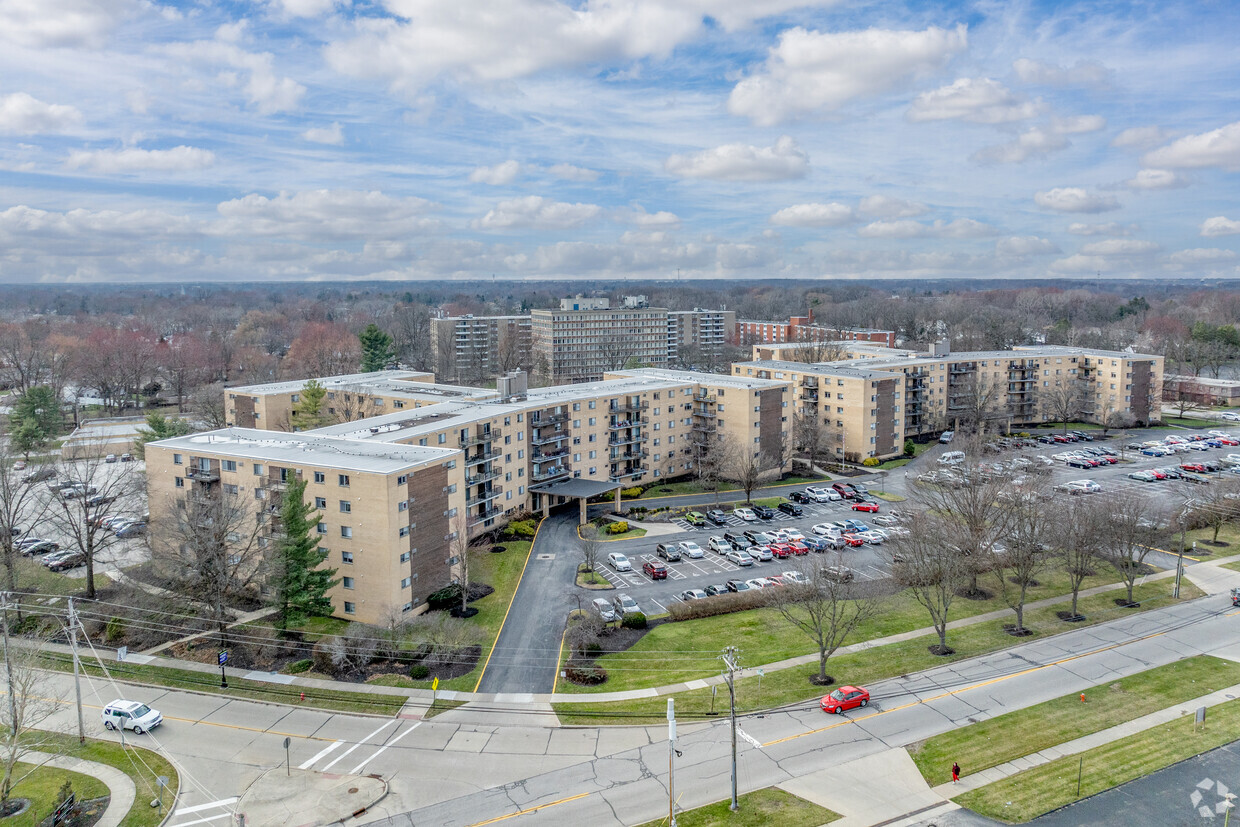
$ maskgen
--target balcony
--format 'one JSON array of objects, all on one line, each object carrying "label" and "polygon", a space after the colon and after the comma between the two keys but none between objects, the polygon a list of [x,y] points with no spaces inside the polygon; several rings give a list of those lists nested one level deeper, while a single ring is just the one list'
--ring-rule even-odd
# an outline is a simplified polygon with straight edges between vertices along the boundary
[{"label": "balcony", "polygon": [[609,430],[622,430],[640,426],[640,420],[635,419],[633,420],[621,420],[613,422],[609,422],[608,427]]},{"label": "balcony", "polygon": [[556,414],[543,415],[537,418],[529,420],[531,427],[536,429],[550,426],[566,422],[569,417],[568,413],[560,413]]},{"label": "balcony", "polygon": [[646,469],[642,467],[634,467],[622,472],[614,472],[609,475],[610,481],[620,481],[629,478],[642,476],[646,473]]},{"label": "balcony", "polygon": [[472,476],[467,474],[465,477],[465,484],[468,486],[478,485],[501,477],[501,471],[492,469],[494,470],[484,471]]},{"label": "balcony", "polygon": [[619,403],[612,405],[609,409],[609,413],[613,413],[617,414],[624,413],[644,411],[649,408],[649,401],[643,401],[636,402],[629,401],[624,403]]},{"label": "balcony", "polygon": [[693,395],[692,399],[696,402],[699,402],[707,404],[717,404],[717,396],[709,393],[700,393]]},{"label": "balcony", "polygon": [[499,429],[494,428],[469,435],[459,440],[459,447],[465,448],[494,441],[500,439],[502,435]]},{"label": "balcony", "polygon": [[531,474],[531,480],[535,483],[543,483],[548,482],[571,475],[571,469],[566,466],[556,466],[554,467],[537,472]]},{"label": "balcony", "polygon": [[570,452],[567,446],[549,451],[533,451],[530,456],[531,460],[536,463],[549,461],[566,455]]},{"label": "balcony", "polygon": [[189,479],[206,484],[218,482],[220,478],[218,469],[188,468],[186,474]]},{"label": "balcony", "polygon": [[643,434],[638,433],[626,436],[614,435],[608,440],[608,446],[615,446],[633,444],[644,441],[646,438]]},{"label": "balcony", "polygon": [[802,388],[813,389],[817,389],[819,385],[817,377],[803,377],[801,384]]},{"label": "balcony", "polygon": [[467,495],[466,500],[466,505],[471,506],[482,503],[489,502],[496,499],[504,492],[501,486],[494,486],[491,490],[479,495]]},{"label": "balcony", "polygon": [[482,451],[472,456],[466,455],[465,462],[466,466],[474,465],[496,459],[501,456],[500,452],[492,451]]},{"label": "balcony", "polygon": [[713,433],[717,431],[717,424],[713,421],[708,421],[706,422],[694,423],[691,429],[695,432],[706,433]]},{"label": "balcony", "polygon": [[610,455],[609,459],[611,463],[644,459],[649,456],[649,451],[645,450],[638,450],[619,453],[615,453]]},{"label": "balcony", "polygon": [[500,514],[502,509],[494,506],[485,509],[481,509],[476,513],[469,514],[468,523],[471,526],[487,521]]},{"label": "balcony", "polygon": [[955,375],[966,374],[976,372],[977,367],[975,363],[957,363],[949,366],[949,373]]},{"label": "balcony", "polygon": [[557,430],[548,433],[544,432],[537,433],[530,438],[530,443],[534,445],[542,445],[566,439],[569,435],[567,431],[563,430]]}]

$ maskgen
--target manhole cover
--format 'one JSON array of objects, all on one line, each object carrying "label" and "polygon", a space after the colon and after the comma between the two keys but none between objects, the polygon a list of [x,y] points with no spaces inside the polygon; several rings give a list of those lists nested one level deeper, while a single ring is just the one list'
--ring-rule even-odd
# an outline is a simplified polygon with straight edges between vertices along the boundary
[{"label": "manhole cover", "polygon": [[360,788],[352,787],[348,789],[348,793],[351,794],[358,793],[359,789]]},{"label": "manhole cover", "polygon": [[553,553],[543,553],[536,555],[536,560],[554,560],[556,555]]}]

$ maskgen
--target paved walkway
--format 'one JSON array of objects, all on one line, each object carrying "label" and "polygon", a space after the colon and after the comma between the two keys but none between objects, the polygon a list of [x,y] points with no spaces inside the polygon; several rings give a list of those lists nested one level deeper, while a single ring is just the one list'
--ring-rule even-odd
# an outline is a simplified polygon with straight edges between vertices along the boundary
[{"label": "paved walkway", "polygon": [[[96,827],[121,827],[136,799],[136,789],[134,783],[127,774],[112,766],[82,759],[54,755],[38,752],[25,753],[23,760],[78,773],[99,779],[109,788],[110,801],[102,817],[96,823]],[[165,801],[165,808],[173,802]]]},{"label": "paved walkway", "polygon": [[[143,655],[153,655],[171,648],[179,644],[217,635],[219,629],[211,629],[166,642],[151,648],[142,651]],[[242,614],[234,621],[227,624],[226,628],[229,629],[263,619],[276,613],[276,608],[266,607],[258,610]]]}]

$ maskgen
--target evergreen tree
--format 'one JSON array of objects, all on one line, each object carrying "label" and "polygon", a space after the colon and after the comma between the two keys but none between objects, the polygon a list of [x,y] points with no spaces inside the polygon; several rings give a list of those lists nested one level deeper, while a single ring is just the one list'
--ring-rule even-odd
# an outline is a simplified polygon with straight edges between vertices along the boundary
[{"label": "evergreen tree", "polygon": [[15,446],[27,456],[31,451],[44,446],[60,431],[62,421],[60,407],[53,390],[45,385],[32,388],[20,396],[13,406],[10,416],[10,425]]},{"label": "evergreen tree", "polygon": [[373,372],[382,370],[395,361],[394,341],[392,336],[385,332],[375,324],[371,322],[358,336],[362,351],[361,372]]},{"label": "evergreen tree", "polygon": [[298,402],[294,405],[292,413],[292,424],[296,430],[306,430],[321,427],[331,421],[323,409],[323,404],[326,397],[326,390],[315,378],[307,381],[300,393]]},{"label": "evergreen tree", "polygon": [[169,417],[157,412],[149,412],[146,416],[146,427],[137,429],[138,436],[134,443],[133,453],[139,458],[144,458],[144,448],[147,443],[174,437],[187,435],[193,432],[193,427],[187,420],[177,417]]},{"label": "evergreen tree", "polygon": [[329,615],[333,607],[326,593],[340,581],[335,578],[336,569],[322,567],[327,554],[320,549],[315,531],[320,515],[305,499],[306,481],[294,478],[289,480],[280,508],[281,534],[277,542],[271,584],[276,600],[276,626],[281,635],[286,635],[289,628],[302,622],[308,615]]}]

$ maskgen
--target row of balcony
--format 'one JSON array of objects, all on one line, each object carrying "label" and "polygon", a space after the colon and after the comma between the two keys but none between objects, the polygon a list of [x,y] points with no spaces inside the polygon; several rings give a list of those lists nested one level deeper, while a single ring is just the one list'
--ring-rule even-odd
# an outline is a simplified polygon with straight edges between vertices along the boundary
[{"label": "row of balcony", "polygon": [[566,422],[569,418],[569,414],[565,412],[550,414],[544,414],[530,419],[530,426],[535,429],[547,427]]},{"label": "row of balcony", "polygon": [[623,403],[614,403],[609,407],[608,412],[617,414],[622,413],[646,411],[649,407],[649,401],[636,401],[630,400]]},{"label": "row of balcony", "polygon": [[649,423],[649,417],[634,417],[630,419],[609,422],[607,426],[609,430],[621,430],[638,427]]},{"label": "row of balcony", "polygon": [[462,448],[467,448],[475,445],[487,443],[500,439],[502,435],[501,430],[494,428],[489,428],[482,431],[471,434],[464,437],[459,440],[459,446]]},{"label": "row of balcony", "polygon": [[638,433],[632,433],[627,436],[622,436],[618,434],[611,436],[608,441],[608,446],[613,446],[633,444],[645,441],[647,438],[644,434]]},{"label": "row of balcony", "polygon": [[568,438],[569,434],[566,430],[559,429],[548,432],[540,431],[532,435],[530,439],[531,444],[536,445],[543,445],[562,440]]},{"label": "row of balcony", "polygon": [[559,465],[551,468],[543,469],[531,474],[531,480],[535,483],[543,483],[552,481],[571,474],[571,469],[567,466]]}]

